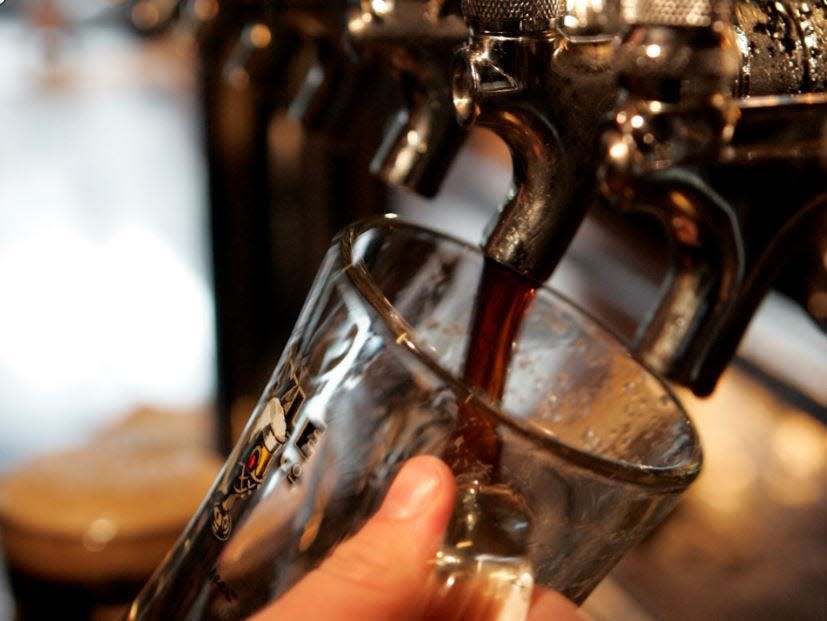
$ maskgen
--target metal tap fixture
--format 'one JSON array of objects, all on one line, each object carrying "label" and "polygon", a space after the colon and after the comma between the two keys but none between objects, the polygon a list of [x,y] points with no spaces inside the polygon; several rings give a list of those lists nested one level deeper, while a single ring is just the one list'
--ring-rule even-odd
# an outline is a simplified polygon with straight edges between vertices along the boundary
[{"label": "metal tap fixture", "polygon": [[467,29],[454,4],[443,0],[398,0],[380,2],[363,2],[360,9],[351,13],[348,23],[348,31],[355,47],[363,57],[372,57],[387,68],[402,89],[403,105],[392,114],[385,128],[384,138],[371,164],[371,172],[392,186],[408,188],[423,196],[431,197],[437,193],[450,164],[464,141],[466,133],[456,122],[453,111],[451,84],[451,61],[453,52],[467,37]]},{"label": "metal tap fixture", "polygon": [[[633,346],[639,356],[659,372],[703,395],[709,393],[732,356],[746,326],[794,245],[810,243],[809,235],[823,218],[827,197],[827,177],[822,156],[827,148],[827,82],[820,51],[825,44],[825,7],[810,8],[804,2],[739,2],[734,6],[727,0],[689,0],[664,4],[647,0],[623,0],[622,18],[630,27],[618,52],[619,99],[603,137],[602,187],[607,197],[628,208],[647,211],[660,219],[673,241],[673,265],[654,310],[641,326]],[[810,21],[792,19],[807,12]]]},{"label": "metal tap fixture", "polygon": [[275,0],[280,19],[285,26],[299,35],[303,46],[312,51],[310,64],[305,68],[303,79],[290,105],[290,115],[300,120],[305,128],[311,131],[327,131],[333,134],[348,128],[354,116],[360,114],[359,105],[365,102],[360,95],[366,93],[367,85],[376,81],[377,73],[361,62],[347,35],[348,14],[359,7],[359,0]]},{"label": "metal tap fixture", "polygon": [[326,128],[335,133],[347,132],[357,118],[366,114],[365,101],[370,98],[375,104],[377,84],[390,83],[399,92],[389,109],[369,112],[375,116],[391,118],[385,126],[370,168],[379,178],[393,186],[409,188],[424,196],[433,196],[439,188],[448,166],[464,141],[465,133],[455,122],[451,104],[450,61],[453,49],[466,38],[466,27],[451,3],[444,0],[404,0],[319,2],[296,0],[281,0],[284,21],[302,35],[315,50],[316,61],[308,71],[302,87],[294,99],[291,112],[312,130]]},{"label": "metal tap fixture", "polygon": [[454,79],[454,102],[461,124],[487,127],[503,139],[511,152],[514,187],[487,235],[484,252],[491,258],[540,283],[549,276],[566,249],[595,195],[593,185],[595,161],[593,149],[600,120],[613,103],[612,40],[606,37],[585,37],[581,40],[565,39],[556,26],[565,13],[565,5],[557,0],[537,0],[516,3],[503,0],[463,0],[462,10],[470,29],[469,40],[456,57]]}]

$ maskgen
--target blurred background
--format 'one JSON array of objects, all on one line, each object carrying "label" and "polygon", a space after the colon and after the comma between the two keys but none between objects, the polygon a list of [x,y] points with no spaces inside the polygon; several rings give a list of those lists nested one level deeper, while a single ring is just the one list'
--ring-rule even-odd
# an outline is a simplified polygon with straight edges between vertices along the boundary
[{"label": "blurred background", "polygon": [[[192,40],[164,30],[158,4],[123,3],[94,0],[8,0],[0,5],[0,389],[0,476],[22,467],[30,478],[16,474],[3,487],[4,541],[9,557],[22,556],[35,574],[44,565],[58,578],[94,584],[104,574],[142,581],[176,536],[164,530],[178,531],[200,501],[217,469],[211,413],[215,394],[215,342],[203,160],[195,102]],[[44,600],[56,595],[55,610],[66,609],[70,619],[90,612],[72,613],[73,594],[46,591],[15,574],[15,589]],[[111,544],[111,555],[132,558],[127,567],[100,566],[84,569],[84,556]],[[130,535],[130,527],[152,551],[147,561],[113,544]],[[0,620],[14,617],[4,569],[0,574]],[[155,516],[128,523],[122,505],[133,514],[140,498],[152,503]],[[165,508],[164,501],[182,484],[192,488],[178,510]],[[51,463],[38,470],[38,456],[52,455]],[[114,600],[128,599],[137,587],[131,585]],[[104,603],[95,614],[105,614],[107,594],[93,596]],[[98,448],[94,457],[86,447],[94,436]],[[111,448],[99,448],[107,434],[113,437]],[[133,495],[118,493],[120,487],[133,489]],[[62,569],[55,564],[58,557],[67,559]],[[176,446],[162,455],[158,446]],[[54,556],[39,557],[49,547]],[[38,611],[26,618],[43,618]]]},{"label": "blurred background", "polygon": [[128,8],[94,0],[8,0],[0,6],[0,293],[0,470],[26,455],[71,444],[140,403],[189,408],[208,404],[214,396],[214,343],[204,176],[193,90],[192,47],[172,36],[140,39],[130,27]]}]

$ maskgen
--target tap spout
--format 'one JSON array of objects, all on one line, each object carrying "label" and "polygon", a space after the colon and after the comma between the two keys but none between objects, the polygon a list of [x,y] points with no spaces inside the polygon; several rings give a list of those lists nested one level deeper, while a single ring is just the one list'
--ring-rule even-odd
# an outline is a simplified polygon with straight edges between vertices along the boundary
[{"label": "tap spout", "polygon": [[493,128],[507,145],[511,154],[513,174],[512,187],[505,203],[486,231],[484,251],[487,256],[538,282],[543,282],[550,276],[569,244],[585,214],[587,204],[578,205],[573,200],[568,161],[561,155],[563,147],[556,130],[537,110],[529,106],[511,108],[503,107],[494,112],[481,114],[479,126]]},{"label": "tap spout", "polygon": [[458,54],[455,63],[453,92],[458,118],[464,125],[476,124],[490,129],[504,141],[511,154],[513,174],[511,190],[505,203],[488,229],[484,249],[487,256],[538,282],[548,279],[585,215],[588,201],[574,201],[572,186],[573,167],[563,147],[560,136],[544,105],[543,75],[551,64],[556,38],[550,33],[531,37],[482,34],[474,35]]},{"label": "tap spout", "polygon": [[451,109],[450,97],[446,102],[445,96],[446,92],[439,88],[413,83],[409,80],[402,80],[407,105],[396,112],[386,125],[384,138],[376,152],[370,166],[371,172],[390,185],[407,188],[425,197],[434,197],[440,188],[451,163],[466,139],[467,131],[458,125],[452,115],[445,112]]},{"label": "tap spout", "polygon": [[454,119],[451,86],[451,61],[454,51],[468,36],[467,26],[451,7],[444,3],[424,2],[420,0],[399,0],[380,13],[372,6],[353,13],[348,23],[348,33],[362,58],[373,58],[393,75],[400,88],[401,100],[399,108],[392,112],[385,128],[384,138],[371,163],[371,172],[387,183],[412,190],[421,195],[430,197],[436,194],[453,160],[465,140],[467,133]]},{"label": "tap spout", "polygon": [[740,224],[732,206],[694,173],[686,169],[674,168],[652,173],[637,183],[635,194],[636,210],[646,212],[656,217],[667,231],[672,247],[672,259],[657,302],[649,316],[642,321],[631,347],[638,357],[652,368],[685,385],[698,386],[709,353],[728,326],[744,283],[746,266],[745,250]]},{"label": "tap spout", "polygon": [[358,0],[278,0],[276,4],[284,26],[296,33],[301,40],[303,51],[310,53],[311,61],[305,65],[300,85],[291,102],[288,113],[310,131],[327,131],[334,134],[349,126],[353,116],[354,101],[359,99],[359,93],[364,92],[370,72],[366,68],[346,35],[349,12],[358,4]]}]

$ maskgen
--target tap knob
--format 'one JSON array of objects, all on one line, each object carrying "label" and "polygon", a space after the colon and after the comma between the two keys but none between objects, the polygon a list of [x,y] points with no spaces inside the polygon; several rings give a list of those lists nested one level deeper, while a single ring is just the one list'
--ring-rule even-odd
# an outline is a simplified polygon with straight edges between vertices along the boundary
[{"label": "tap knob", "polygon": [[730,0],[620,0],[621,15],[625,23],[631,25],[650,25],[695,28],[704,28],[712,26],[714,22],[728,18],[732,10]]},{"label": "tap knob", "polygon": [[533,34],[554,31],[558,19],[565,13],[565,0],[462,0],[462,12],[467,24],[473,29],[478,32],[517,34]]}]

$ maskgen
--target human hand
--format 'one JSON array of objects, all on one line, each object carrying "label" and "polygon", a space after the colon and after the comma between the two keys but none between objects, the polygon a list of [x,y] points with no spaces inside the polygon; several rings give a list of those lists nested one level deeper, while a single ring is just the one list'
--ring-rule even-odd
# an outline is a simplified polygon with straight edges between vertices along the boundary
[{"label": "human hand", "polygon": [[[453,475],[447,466],[437,458],[423,456],[410,459],[399,472],[379,510],[357,534],[337,547],[330,557],[283,596],[249,621],[400,621],[427,621],[428,617],[424,604],[428,599],[426,587],[434,556],[439,547],[453,507],[456,491]],[[528,621],[585,621],[574,604],[555,592],[535,589]]]}]

